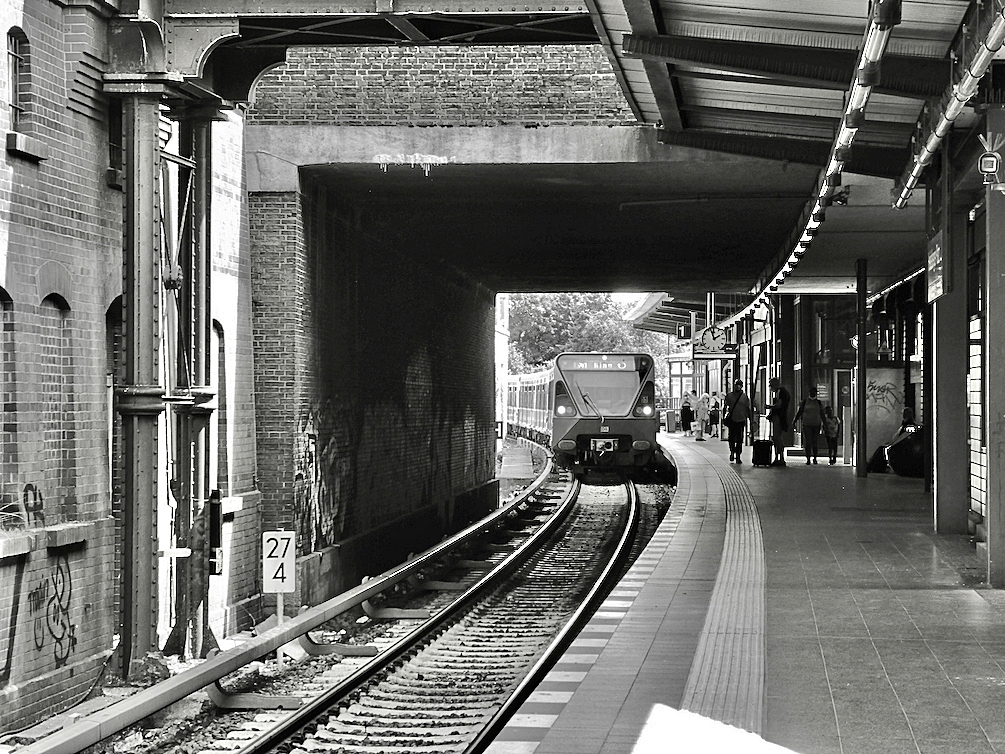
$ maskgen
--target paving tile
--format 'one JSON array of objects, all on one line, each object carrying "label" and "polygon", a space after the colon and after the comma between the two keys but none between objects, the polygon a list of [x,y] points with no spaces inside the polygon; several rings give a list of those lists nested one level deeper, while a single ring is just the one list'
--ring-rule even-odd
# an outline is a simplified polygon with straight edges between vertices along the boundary
[{"label": "paving tile", "polygon": [[[939,536],[930,532],[931,499],[920,481],[879,474],[859,479],[852,468],[766,470],[729,466],[754,497],[764,546],[764,738],[804,754],[921,754],[1005,752],[1005,593],[966,588],[960,571],[980,561],[965,538]],[[605,627],[583,637],[608,643],[581,645],[597,656],[591,664],[555,666],[558,672],[587,673],[533,754],[576,752],[628,754],[655,700],[674,706],[690,669],[725,544],[725,516],[714,509],[722,484],[713,454],[726,455],[715,443],[706,448],[670,442],[683,461],[678,496],[689,496],[695,507],[688,516],[675,500],[658,540],[609,598]],[[543,685],[541,691],[567,692],[573,689]]]}]

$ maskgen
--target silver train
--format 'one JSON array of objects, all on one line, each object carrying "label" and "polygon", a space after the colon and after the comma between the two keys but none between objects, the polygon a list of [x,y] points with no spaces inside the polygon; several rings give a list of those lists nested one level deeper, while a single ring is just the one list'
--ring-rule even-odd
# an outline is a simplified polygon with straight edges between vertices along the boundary
[{"label": "silver train", "polygon": [[617,472],[624,476],[633,476],[636,471],[664,473],[669,464],[659,451],[656,439],[661,420],[655,406],[654,363],[651,355],[638,353],[563,353],[557,357],[553,369],[531,374],[511,375],[508,388],[508,421],[513,433],[550,446],[558,463],[582,477],[595,472]]}]

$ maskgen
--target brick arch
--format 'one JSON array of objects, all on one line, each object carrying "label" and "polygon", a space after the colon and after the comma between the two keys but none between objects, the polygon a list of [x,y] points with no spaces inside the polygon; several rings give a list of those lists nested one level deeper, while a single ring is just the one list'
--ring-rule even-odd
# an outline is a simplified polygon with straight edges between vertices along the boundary
[{"label": "brick arch", "polygon": [[76,393],[72,328],[72,313],[65,297],[58,293],[50,293],[41,302],[35,312],[34,334],[36,338],[32,365],[36,439],[39,451],[31,461],[30,477],[34,485],[44,497],[45,524],[54,524],[78,521],[78,505],[76,487]]},{"label": "brick arch", "polygon": [[71,275],[65,266],[58,262],[48,261],[39,267],[36,273],[36,285],[39,303],[49,298],[59,308],[65,310],[71,310],[73,284]]}]

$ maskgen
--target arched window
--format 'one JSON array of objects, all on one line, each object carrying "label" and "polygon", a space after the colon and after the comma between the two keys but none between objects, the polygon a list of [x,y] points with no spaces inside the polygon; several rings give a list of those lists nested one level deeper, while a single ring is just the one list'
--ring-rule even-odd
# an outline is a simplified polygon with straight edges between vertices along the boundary
[{"label": "arched window", "polygon": [[17,130],[25,125],[27,120],[30,77],[30,68],[29,45],[27,37],[21,29],[14,27],[7,33],[8,63],[8,100],[10,104],[10,121],[12,129]]},{"label": "arched window", "polygon": [[78,521],[76,490],[75,393],[73,375],[73,356],[70,309],[66,301],[57,294],[51,294],[43,300],[39,308],[37,368],[37,406],[39,411],[40,449],[36,462],[35,477],[42,482],[37,487],[44,492],[46,524],[54,524]]}]

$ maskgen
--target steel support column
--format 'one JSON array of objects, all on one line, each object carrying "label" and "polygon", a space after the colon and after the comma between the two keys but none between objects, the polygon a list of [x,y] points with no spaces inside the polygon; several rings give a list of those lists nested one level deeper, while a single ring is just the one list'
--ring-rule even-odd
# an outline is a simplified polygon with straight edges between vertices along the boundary
[{"label": "steel support column", "polygon": [[[985,417],[987,452],[986,484],[987,488],[987,514],[985,520],[987,531],[988,576],[990,585],[996,588],[1005,587],[1005,478],[1005,195],[989,186],[986,190],[986,283],[984,387],[987,413]],[[987,132],[996,135],[1005,133],[1005,105],[989,105],[987,112]]]},{"label": "steel support column", "polygon": [[122,647],[122,672],[128,677],[140,671],[145,656],[157,647],[157,576],[156,539],[158,422],[164,409],[163,388],[159,383],[160,273],[159,202],[158,194],[160,159],[158,131],[162,85],[150,83],[118,84],[115,91],[124,95],[123,127],[125,152],[124,285],[123,301],[125,345],[123,385],[117,392],[118,409],[123,418],[124,450],[124,529]]},{"label": "steel support column", "polygon": [[933,372],[925,384],[932,387],[930,399],[926,388],[926,401],[934,410],[925,416],[934,462],[934,531],[945,534],[963,534],[967,532],[970,490],[969,465],[969,439],[968,378],[969,342],[967,310],[965,222],[957,222],[953,188],[954,177],[948,146],[943,143],[939,192],[941,192],[940,236],[929,243],[942,243],[945,293],[931,304],[931,338],[926,338],[926,352],[929,339],[935,339],[930,348],[931,360],[924,360],[925,372]]},{"label": "steel support column", "polygon": [[200,657],[218,646],[207,627],[209,557],[206,501],[210,495],[208,429],[212,409],[204,404],[213,396],[209,388],[209,335],[211,315],[209,309],[210,206],[212,189],[211,136],[211,118],[219,116],[216,109],[187,108],[179,112],[181,153],[193,163],[191,182],[181,181],[180,208],[187,222],[181,227],[178,259],[181,275],[178,291],[178,346],[177,381],[179,396],[175,406],[176,455],[172,481],[178,504],[175,533],[178,547],[190,548],[190,557],[178,563],[175,596],[177,608],[175,625],[165,645],[165,652]]},{"label": "steel support column", "polygon": [[867,476],[868,459],[866,450],[867,434],[866,398],[867,394],[867,335],[866,331],[869,312],[867,302],[867,259],[857,259],[856,264],[857,288],[857,338],[856,361],[856,400],[855,411],[856,423],[855,458],[856,476],[861,477]]}]

